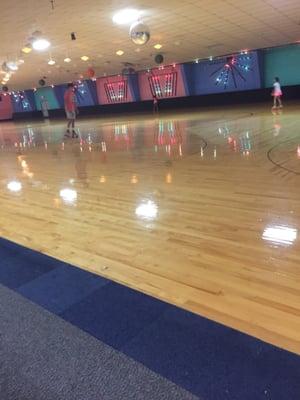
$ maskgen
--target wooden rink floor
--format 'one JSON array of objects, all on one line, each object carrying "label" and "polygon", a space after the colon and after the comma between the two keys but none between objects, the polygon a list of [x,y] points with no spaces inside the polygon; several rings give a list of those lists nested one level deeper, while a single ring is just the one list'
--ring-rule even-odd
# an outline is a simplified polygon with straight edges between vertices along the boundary
[{"label": "wooden rink floor", "polygon": [[1,236],[124,284],[284,348],[300,354],[300,113],[300,104],[287,104],[282,113],[273,115],[268,105],[209,109],[171,114],[79,119],[77,126],[81,139],[63,139],[65,121],[0,123],[0,232]]}]

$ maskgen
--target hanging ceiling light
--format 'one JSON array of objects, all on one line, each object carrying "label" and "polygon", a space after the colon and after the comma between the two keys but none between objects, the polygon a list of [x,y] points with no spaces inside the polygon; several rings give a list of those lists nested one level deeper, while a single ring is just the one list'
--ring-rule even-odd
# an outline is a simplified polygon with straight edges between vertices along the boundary
[{"label": "hanging ceiling light", "polygon": [[43,51],[47,50],[50,46],[50,42],[46,39],[42,38],[35,38],[32,43],[32,45],[33,49],[39,51]]},{"label": "hanging ceiling light", "polygon": [[7,63],[8,68],[12,71],[16,71],[18,70],[18,66],[16,62],[12,61],[8,62]]},{"label": "hanging ceiling light", "polygon": [[55,60],[51,59],[48,61],[48,65],[52,65],[50,66],[55,65],[56,61],[55,63]]},{"label": "hanging ceiling light", "polygon": [[84,55],[84,56],[81,57],[81,60],[84,61],[88,61],[89,59],[89,57]]},{"label": "hanging ceiling light", "polygon": [[70,57],[66,57],[64,60],[64,62],[69,63],[71,62],[71,58]]},{"label": "hanging ceiling light", "polygon": [[12,61],[7,61],[9,62],[4,62],[2,65],[2,69],[3,71],[8,72],[16,71],[18,70],[18,66],[16,62]]}]

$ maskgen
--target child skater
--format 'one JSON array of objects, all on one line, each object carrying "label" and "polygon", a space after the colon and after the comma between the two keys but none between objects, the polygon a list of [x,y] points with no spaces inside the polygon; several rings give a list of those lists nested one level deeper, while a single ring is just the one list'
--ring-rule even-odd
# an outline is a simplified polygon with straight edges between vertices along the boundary
[{"label": "child skater", "polygon": [[158,112],[159,108],[158,110],[158,99],[155,93],[153,96],[153,112],[154,114]]},{"label": "child skater", "polygon": [[277,103],[279,108],[282,108],[282,103],[281,98],[282,94],[280,82],[278,77],[275,77],[274,79],[273,90],[272,95],[274,99],[274,103],[273,108],[277,108]]}]

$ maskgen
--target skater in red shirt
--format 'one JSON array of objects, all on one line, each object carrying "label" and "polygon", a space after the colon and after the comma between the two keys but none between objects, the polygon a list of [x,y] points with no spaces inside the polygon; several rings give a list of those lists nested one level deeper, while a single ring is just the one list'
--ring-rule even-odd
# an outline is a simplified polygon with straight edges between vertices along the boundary
[{"label": "skater in red shirt", "polygon": [[73,83],[69,83],[68,85],[68,89],[66,91],[64,95],[64,102],[65,110],[68,122],[67,123],[67,130],[65,135],[66,137],[70,137],[70,127],[72,127],[72,138],[78,138],[78,136],[76,132],[75,131],[75,123],[77,112],[77,108],[75,92]]}]

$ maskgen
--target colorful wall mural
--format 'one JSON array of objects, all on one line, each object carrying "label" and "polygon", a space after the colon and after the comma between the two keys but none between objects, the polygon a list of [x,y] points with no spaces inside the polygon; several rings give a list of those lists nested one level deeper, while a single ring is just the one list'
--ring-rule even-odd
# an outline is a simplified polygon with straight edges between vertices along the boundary
[{"label": "colorful wall mural", "polygon": [[[279,76],[283,86],[300,84],[299,70],[300,66],[300,44],[264,50],[244,52],[230,56],[196,62],[157,67],[149,70],[125,75],[119,75],[79,81],[76,82],[76,99],[79,107],[125,103],[152,100],[154,95],[159,99],[173,98],[194,95],[201,95],[252,90],[272,86],[274,76]],[[0,104],[0,120],[9,119],[16,113],[32,112],[37,110],[41,110],[42,102],[46,103],[49,110],[64,109],[64,93],[68,84],[51,87],[42,87],[35,90],[16,91],[11,93],[2,93]]]},{"label": "colorful wall mural", "polygon": [[158,98],[164,99],[162,98],[180,97],[187,96],[188,93],[184,84],[183,71],[183,65],[173,65],[175,66],[170,66],[158,68],[154,68],[150,70],[146,71],[139,72],[138,75],[139,84],[141,100],[152,100],[154,95]]}]

